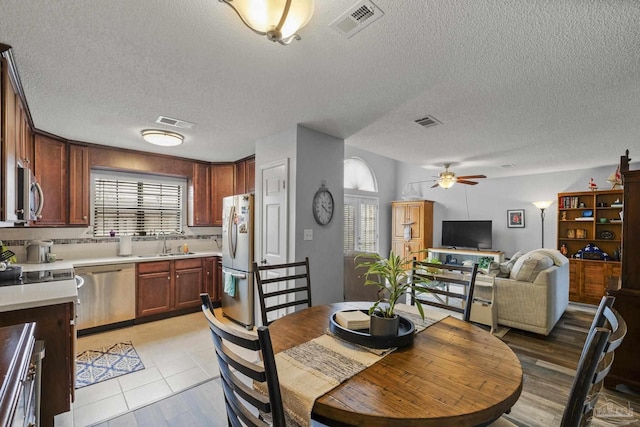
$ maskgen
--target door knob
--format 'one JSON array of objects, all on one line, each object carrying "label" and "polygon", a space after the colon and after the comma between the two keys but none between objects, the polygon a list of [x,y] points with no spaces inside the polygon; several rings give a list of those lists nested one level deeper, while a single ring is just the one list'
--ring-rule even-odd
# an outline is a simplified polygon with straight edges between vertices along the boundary
[{"label": "door knob", "polygon": [[265,259],[263,259],[259,261],[261,262],[259,263],[263,264],[267,264],[267,260]]}]

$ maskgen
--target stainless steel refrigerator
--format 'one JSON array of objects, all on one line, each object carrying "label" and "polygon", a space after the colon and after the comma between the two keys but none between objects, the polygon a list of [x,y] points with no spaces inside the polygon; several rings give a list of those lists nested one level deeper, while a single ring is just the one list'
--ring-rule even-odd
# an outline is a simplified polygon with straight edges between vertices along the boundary
[{"label": "stainless steel refrigerator", "polygon": [[222,269],[223,291],[221,301],[222,311],[224,316],[244,326],[249,330],[254,326],[254,293],[252,267],[254,246],[254,236],[253,232],[254,218],[254,196],[250,194],[241,194],[223,198],[222,249]]}]

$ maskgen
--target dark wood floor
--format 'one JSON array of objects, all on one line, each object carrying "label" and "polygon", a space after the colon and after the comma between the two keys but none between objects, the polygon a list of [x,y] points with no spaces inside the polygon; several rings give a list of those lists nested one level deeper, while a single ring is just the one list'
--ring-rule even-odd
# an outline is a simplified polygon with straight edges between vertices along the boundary
[{"label": "dark wood floor", "polygon": [[[563,316],[550,335],[546,337],[513,329],[502,338],[517,354],[522,364],[524,373],[524,387],[519,400],[507,417],[511,421],[520,426],[543,427],[559,426],[562,415],[584,340],[594,313],[571,306]],[[96,427],[120,427],[203,426],[211,427],[226,426],[226,418],[220,383],[218,378],[153,404],[128,413],[100,424]],[[604,397],[625,407],[630,405],[634,412],[640,414],[640,396],[609,390],[605,390]],[[592,423],[593,426],[614,426],[597,417]],[[640,422],[636,421],[630,425],[640,426]]]}]

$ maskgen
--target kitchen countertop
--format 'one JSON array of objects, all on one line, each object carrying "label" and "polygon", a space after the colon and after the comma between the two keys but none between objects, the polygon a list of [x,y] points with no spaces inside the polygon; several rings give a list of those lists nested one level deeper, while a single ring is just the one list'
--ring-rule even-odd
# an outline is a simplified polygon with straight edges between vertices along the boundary
[{"label": "kitchen countertop", "polygon": [[[13,286],[0,286],[0,312],[10,311],[42,306],[59,304],[77,301],[78,296],[75,279]],[[20,264],[24,272],[46,270],[56,270],[95,265],[102,265],[159,261],[190,258],[199,258],[215,256],[221,256],[221,251],[202,251],[193,253],[165,256],[161,256],[153,254],[143,255],[134,255],[126,257],[117,256],[111,257],[88,258],[69,260],[62,260],[51,263],[31,264]]]}]

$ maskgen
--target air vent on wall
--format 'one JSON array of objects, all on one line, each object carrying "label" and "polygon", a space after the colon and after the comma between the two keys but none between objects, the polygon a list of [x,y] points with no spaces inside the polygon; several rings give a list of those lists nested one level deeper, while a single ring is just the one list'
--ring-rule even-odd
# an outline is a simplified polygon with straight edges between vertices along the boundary
[{"label": "air vent on wall", "polygon": [[384,15],[384,13],[374,4],[370,1],[367,0],[359,2],[328,25],[333,29],[347,38],[351,37]]},{"label": "air vent on wall", "polygon": [[171,118],[164,116],[159,116],[156,122],[162,124],[178,128],[182,128],[189,129],[191,128],[196,124],[182,120]]},{"label": "air vent on wall", "polygon": [[431,116],[426,116],[419,119],[414,120],[414,122],[424,127],[429,127],[441,124],[441,122]]}]

